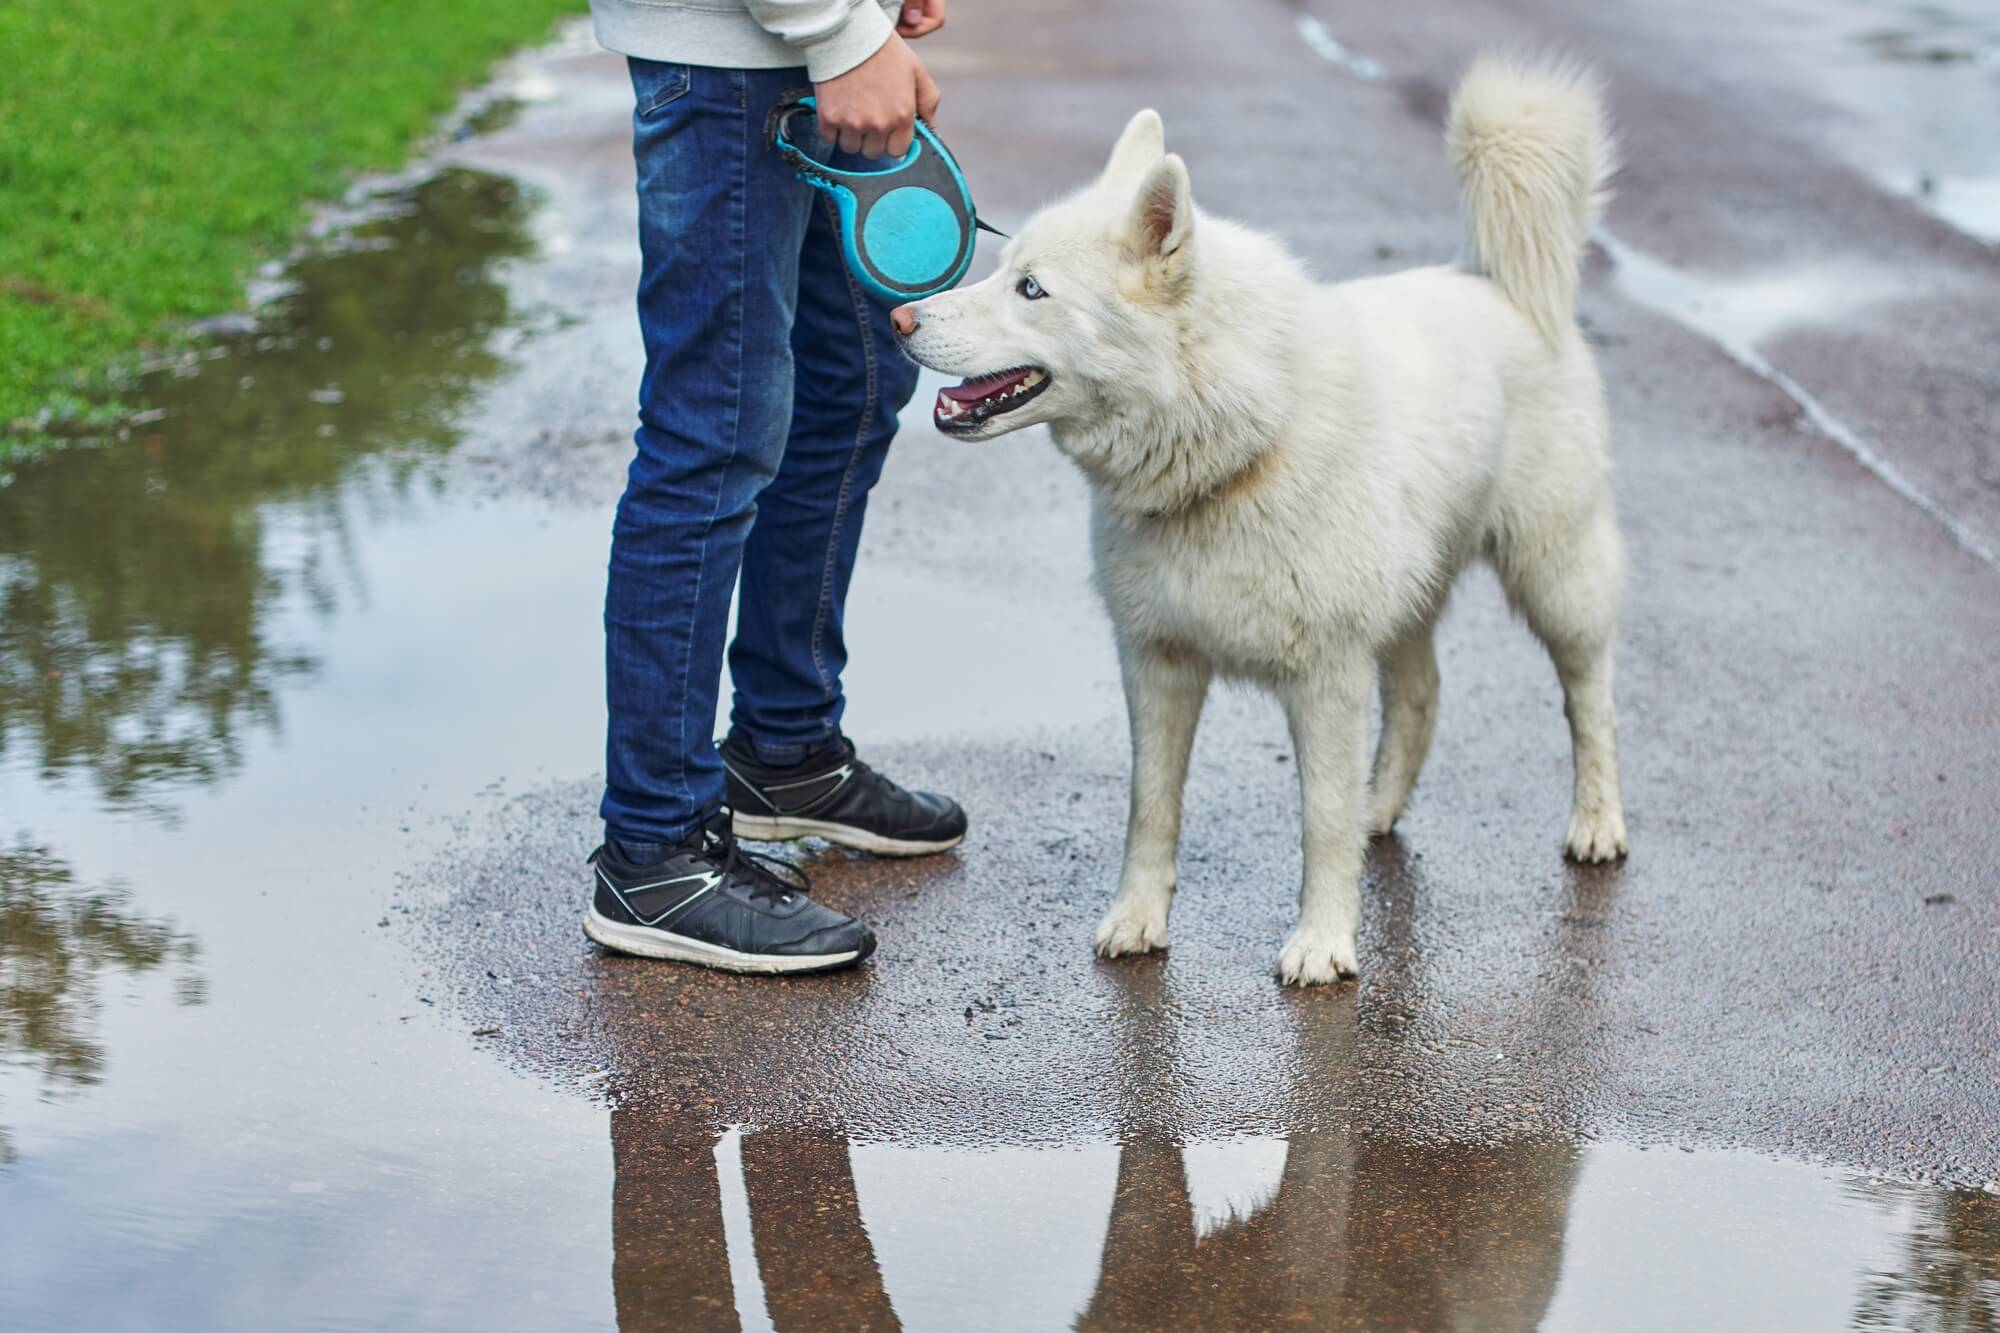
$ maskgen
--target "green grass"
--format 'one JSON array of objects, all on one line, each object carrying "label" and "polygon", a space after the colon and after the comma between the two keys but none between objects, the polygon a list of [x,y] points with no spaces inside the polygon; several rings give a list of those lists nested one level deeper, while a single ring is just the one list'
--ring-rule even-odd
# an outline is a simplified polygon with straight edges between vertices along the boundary
[{"label": "green grass", "polygon": [[394,167],[437,118],[505,52],[546,35],[557,17],[583,9],[583,0],[3,0],[0,11],[0,279],[0,463],[25,432],[18,424],[45,413],[86,416],[108,370],[151,348],[173,345],[186,321],[240,307],[246,279],[261,260],[286,252],[311,202],[334,196],[361,170]]}]

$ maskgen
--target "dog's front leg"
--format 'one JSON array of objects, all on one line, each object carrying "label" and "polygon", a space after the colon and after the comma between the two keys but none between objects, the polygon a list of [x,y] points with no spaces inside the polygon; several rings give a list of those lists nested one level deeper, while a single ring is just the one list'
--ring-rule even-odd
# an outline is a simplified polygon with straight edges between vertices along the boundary
[{"label": "dog's front leg", "polygon": [[1277,971],[1286,984],[1323,984],[1357,973],[1356,936],[1359,879],[1364,845],[1364,777],[1362,767],[1366,728],[1366,699],[1374,676],[1373,661],[1364,654],[1341,653],[1281,690],[1297,755],[1303,807],[1303,875],[1298,923],[1281,952]]},{"label": "dog's front leg", "polygon": [[1094,933],[1097,952],[1108,957],[1165,947],[1168,939],[1168,915],[1176,883],[1176,859],[1184,788],[1190,751],[1211,677],[1210,667],[1181,653],[1162,651],[1150,645],[1119,644],[1133,753],[1128,829],[1122,874],[1116,898]]}]

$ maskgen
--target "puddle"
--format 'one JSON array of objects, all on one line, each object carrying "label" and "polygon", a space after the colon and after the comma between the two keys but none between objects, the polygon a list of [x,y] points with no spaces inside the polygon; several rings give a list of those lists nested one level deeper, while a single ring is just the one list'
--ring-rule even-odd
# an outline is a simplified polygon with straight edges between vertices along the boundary
[{"label": "puddle", "polygon": [[1621,289],[1641,303],[1703,334],[1739,359],[1756,355],[1764,342],[1791,329],[1835,323],[1874,304],[1908,294],[1908,279],[1889,272],[1870,272],[1852,265],[1826,266],[1716,279],[1674,268],[1640,252],[1616,238],[1600,233],[1600,241],[1617,263],[1616,279]]},{"label": "puddle", "polygon": [[1988,6],[1925,4],[1902,9],[1898,26],[1867,29],[1851,38],[1875,69],[1860,71],[1861,77],[1829,79],[1828,94],[1848,106],[1856,124],[1852,134],[1855,154],[1871,174],[1951,227],[1991,244],[2000,244],[2000,158],[1988,129],[2000,114],[2000,17]]},{"label": "puddle", "polygon": [[[0,852],[0,1066],[24,1072],[47,1100],[60,1102],[103,1081],[107,1056],[99,1030],[103,1006],[120,999],[188,1006],[201,1005],[207,992],[197,943],[167,922],[134,909],[129,890],[120,885],[79,886],[69,867],[44,849],[24,843]],[[5,1124],[0,1122],[0,1167],[17,1160]],[[167,984],[162,988],[146,984],[157,977]]]},{"label": "puddle", "polygon": [[1917,174],[1892,174],[1887,178],[1891,188],[1916,200],[1924,207],[1958,230],[1993,244],[2000,245],[2000,175],[1983,177],[1941,176],[1926,172]]},{"label": "puddle", "polygon": [[[1762,84],[1784,83],[1834,114],[1804,127],[1865,173],[1880,182],[1987,181],[2000,173],[2000,149],[1989,129],[2000,115],[2000,11],[1979,0],[1766,0],[1746,7],[1717,0],[1690,0],[1673,11],[1662,36],[1699,43],[1702,58],[1719,78],[1734,73]],[[1725,44],[1713,41],[1716,32],[1728,32]],[[1933,205],[1912,188],[1898,188]]]},{"label": "puddle", "polygon": [[2000,1318],[2000,1196],[1923,1191],[1748,1154],[1664,1151],[1530,1139],[1497,1146],[1413,1145],[1342,1132],[1190,1143],[1141,1139],[1038,1148],[946,1149],[742,1130],[703,1134],[622,1109],[612,1112],[614,1297],[623,1332],[686,1327],[689,1311],[708,1311],[708,1326],[753,1330],[836,1326],[927,1329],[1282,1327],[1545,1329],[1978,1329]]},{"label": "puddle", "polygon": [[457,137],[466,138],[493,133],[513,125],[527,105],[525,99],[519,96],[504,96],[493,99],[468,117],[455,133]]},{"label": "puddle", "polygon": [[124,439],[51,453],[20,468],[15,484],[0,490],[0,769],[34,771],[47,786],[92,788],[111,808],[170,812],[176,795],[236,773],[251,737],[282,732],[284,693],[319,669],[318,655],[284,624],[302,617],[325,623],[362,591],[351,580],[356,544],[379,518],[425,493],[435,479],[430,465],[457,442],[456,414],[504,362],[494,343],[510,322],[509,296],[492,271],[499,262],[526,253],[526,204],[511,181],[455,170],[372,204],[373,218],[291,272],[291,292],[259,329],[222,337],[144,379],[135,396],[141,411]]},{"label": "puddle", "polygon": [[[572,605],[551,579],[601,584],[605,521],[456,494],[448,465],[469,408],[506,367],[525,314],[505,281],[508,263],[531,252],[530,202],[500,176],[447,171],[371,202],[361,223],[288,272],[288,296],[259,328],[228,333],[140,382],[141,413],[125,438],[40,456],[0,492],[0,1217],[0,1324],[8,1328],[490,1325],[557,1303],[545,1327],[587,1322],[608,1296],[564,1287],[567,1247],[502,1220],[523,1182],[589,1172],[602,1112],[498,1071],[435,1013],[387,926],[387,893],[410,837],[501,774],[524,771],[598,728],[595,661],[558,651],[596,632],[596,594]],[[454,1281],[408,1243],[443,1233],[490,1257],[498,1270]]]},{"label": "puddle", "polygon": [[1988,66],[2000,64],[2000,48],[1980,42],[1969,34],[1925,33],[1907,29],[1884,29],[1861,34],[1860,43],[1882,60],[1901,63],[1938,64],[1968,63]]},{"label": "puddle", "polygon": [[1836,148],[1866,174],[1913,200],[1952,226],[1990,242],[2000,240],[2000,210],[1990,185],[2000,174],[2000,149],[1989,129],[2000,116],[2000,16],[1991,5],[1952,0],[1941,3],[1881,3],[1877,0],[1839,0],[1835,3],[1768,0],[1760,6],[1717,8],[1716,20],[1729,23],[1732,43],[1755,55],[1760,72],[1788,79],[1839,114],[1832,136]]},{"label": "puddle", "polygon": [[1321,19],[1311,14],[1301,13],[1296,20],[1297,31],[1301,39],[1315,55],[1361,80],[1372,82],[1382,79],[1384,71],[1380,63],[1351,49],[1341,42]]}]

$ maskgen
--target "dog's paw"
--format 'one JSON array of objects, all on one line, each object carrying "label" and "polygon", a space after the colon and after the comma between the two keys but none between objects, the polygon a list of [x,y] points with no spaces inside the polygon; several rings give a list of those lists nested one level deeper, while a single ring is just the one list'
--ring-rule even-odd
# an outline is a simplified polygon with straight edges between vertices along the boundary
[{"label": "dog's paw", "polygon": [[1610,862],[1624,857],[1628,850],[1627,833],[1622,811],[1615,808],[1608,811],[1577,811],[1573,814],[1565,844],[1565,855],[1575,861],[1588,864]]},{"label": "dog's paw", "polygon": [[1352,977],[1358,974],[1354,937],[1351,932],[1344,934],[1309,929],[1302,926],[1293,931],[1282,950],[1277,967],[1278,976],[1285,985],[1329,985],[1343,977]]},{"label": "dog's paw", "polygon": [[1170,899],[1147,899],[1117,900],[1096,927],[1095,948],[1099,955],[1107,958],[1147,952],[1165,947],[1168,942],[1168,907]]}]

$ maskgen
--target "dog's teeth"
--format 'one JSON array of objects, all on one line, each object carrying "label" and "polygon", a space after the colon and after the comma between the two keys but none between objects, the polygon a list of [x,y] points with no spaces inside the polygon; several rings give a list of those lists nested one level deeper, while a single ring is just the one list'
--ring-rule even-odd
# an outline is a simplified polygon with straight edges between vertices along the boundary
[{"label": "dog's teeth", "polygon": [[1031,370],[1023,383],[1025,387],[1033,387],[1039,384],[1045,377],[1042,371],[1036,370]]}]

